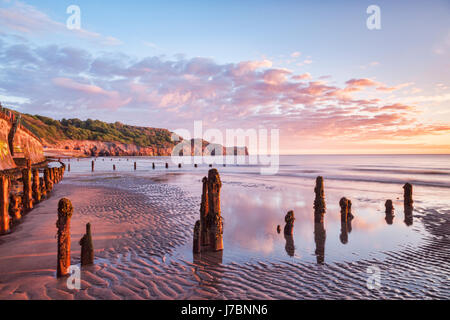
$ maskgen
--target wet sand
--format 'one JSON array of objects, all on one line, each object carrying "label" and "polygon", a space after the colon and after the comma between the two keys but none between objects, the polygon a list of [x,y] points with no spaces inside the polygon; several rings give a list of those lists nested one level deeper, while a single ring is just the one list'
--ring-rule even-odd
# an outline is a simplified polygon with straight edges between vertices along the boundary
[{"label": "wet sand", "polygon": [[[299,211],[294,233],[306,235],[304,239],[295,238],[293,257],[289,257],[288,242],[283,237],[275,238],[272,251],[262,253],[253,247],[240,247],[239,243],[249,243],[248,236],[234,244],[231,234],[237,237],[252,227],[251,208],[246,208],[249,219],[242,219],[241,230],[234,225],[238,221],[227,213],[227,196],[222,203],[225,219],[225,249],[224,253],[210,253],[194,256],[190,251],[194,223],[199,214],[201,175],[180,174],[174,175],[164,173],[151,177],[128,173],[71,175],[53,189],[52,198],[42,203],[26,217],[22,224],[11,234],[0,238],[0,299],[381,299],[450,299],[450,239],[450,211],[444,207],[428,208],[419,202],[414,215],[414,223],[392,247],[369,250],[357,256],[346,255],[342,258],[332,252],[341,250],[338,235],[333,234],[333,213],[326,217],[329,221],[324,226],[326,233],[321,239],[321,228],[306,220]],[[65,279],[56,280],[56,203],[62,196],[72,199],[75,209],[72,221],[72,264],[79,264],[80,247],[78,243],[84,232],[84,224],[91,221],[95,251],[96,265],[82,270],[82,290],[68,290]],[[232,194],[232,186],[256,197],[258,190],[277,188],[259,183],[239,183],[237,179],[224,176],[223,181]],[[376,266],[382,271],[380,290],[368,290],[367,285],[367,267]],[[286,212],[280,210],[279,217],[270,218],[263,239],[275,237],[275,228]],[[324,245],[324,262],[319,264],[315,252]],[[304,191],[304,200],[309,203],[312,196],[308,186]],[[328,189],[328,198],[338,199],[339,193]],[[354,229],[359,230],[365,220],[355,220]],[[235,197],[235,202],[245,202],[245,198]],[[403,220],[400,210],[395,219]],[[377,221],[385,217],[378,212]],[[301,230],[310,224],[306,233]],[[246,211],[237,213],[245,217]]]}]

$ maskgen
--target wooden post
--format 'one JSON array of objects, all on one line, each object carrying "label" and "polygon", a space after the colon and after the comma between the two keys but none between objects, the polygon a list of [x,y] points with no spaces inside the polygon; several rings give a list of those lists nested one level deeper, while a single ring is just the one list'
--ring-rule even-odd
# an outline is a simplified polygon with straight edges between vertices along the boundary
[{"label": "wooden post", "polygon": [[137,164],[138,163],[134,162],[134,169],[136,172],[137,168]]},{"label": "wooden post", "polygon": [[[92,161],[91,166],[91,171],[94,172],[94,169],[95,165],[94,161]],[[111,160],[112,162],[112,159]]]},{"label": "wooden post", "polygon": [[208,192],[209,212],[208,216],[209,224],[210,243],[212,251],[219,251],[223,250],[223,220],[221,216],[220,201],[220,190],[222,186],[219,174],[217,169],[211,169],[208,174]]},{"label": "wooden post", "polygon": [[201,245],[204,246],[208,246],[210,243],[208,225],[208,215],[209,211],[208,206],[209,208],[208,197],[208,181],[207,177],[204,177],[202,181],[203,184],[201,202],[200,212],[201,234]]},{"label": "wooden post", "polygon": [[58,228],[57,236],[58,234],[58,242],[57,265],[57,277],[63,277],[68,275],[71,261],[70,256],[71,243],[70,240],[70,223],[73,212],[73,207],[71,201],[68,199],[64,198],[59,201],[58,208],[58,219],[56,223],[56,227]]},{"label": "wooden post", "polygon": [[154,171],[155,167],[155,163],[152,163],[152,168]]},{"label": "wooden post", "polygon": [[414,202],[413,199],[413,187],[410,183],[406,183],[403,188],[404,190],[404,205],[410,207],[412,207]]},{"label": "wooden post", "polygon": [[29,168],[27,169],[23,169],[22,172],[23,192],[23,197],[22,201],[24,210],[31,210],[33,207],[32,186],[32,180],[31,169]]},{"label": "wooden post", "polygon": [[286,223],[284,230],[284,234],[288,236],[292,236],[293,234],[293,228],[295,219],[294,212],[295,211],[289,211],[285,217],[285,221]]},{"label": "wooden post", "polygon": [[323,217],[326,211],[326,207],[324,195],[324,186],[323,177],[319,176],[316,180],[316,185],[314,190],[315,192],[314,211],[315,209],[315,222],[318,223],[323,222]]},{"label": "wooden post", "polygon": [[44,179],[45,183],[46,191],[47,194],[51,192],[53,188],[53,181],[52,183],[51,177],[50,168],[46,168],[44,171]]},{"label": "wooden post", "polygon": [[79,242],[81,246],[81,266],[85,266],[94,264],[94,249],[92,240],[91,229],[91,224],[87,222],[86,227],[86,233]]},{"label": "wooden post", "polygon": [[40,182],[39,171],[38,169],[34,169],[33,172],[33,179],[32,188],[33,196],[35,203],[39,203],[41,200],[41,193]]},{"label": "wooden post", "polygon": [[113,171],[116,171],[116,165],[113,165]]},{"label": "wooden post", "polygon": [[10,197],[9,209],[9,213],[13,220],[13,222],[17,222],[22,218],[20,206],[21,199],[18,195],[14,194],[11,194]]},{"label": "wooden post", "polygon": [[44,178],[40,178],[40,184],[41,196],[41,200],[45,198],[46,198],[47,194],[46,185],[45,187],[45,182]]},{"label": "wooden post", "polygon": [[72,171],[71,170],[71,165],[69,162],[68,167],[68,172]]},{"label": "wooden post", "polygon": [[166,166],[166,170],[167,169],[169,168],[169,164],[167,162],[165,166]]},{"label": "wooden post", "polygon": [[9,181],[8,177],[2,174],[0,176],[0,234],[4,234],[8,233],[10,229],[9,208]]}]

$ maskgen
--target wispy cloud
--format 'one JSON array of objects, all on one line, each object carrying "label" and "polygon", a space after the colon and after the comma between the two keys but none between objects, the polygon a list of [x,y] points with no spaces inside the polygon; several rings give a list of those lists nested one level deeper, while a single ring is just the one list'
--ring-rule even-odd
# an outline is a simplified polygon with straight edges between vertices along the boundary
[{"label": "wispy cloud", "polygon": [[98,33],[82,29],[69,30],[64,23],[52,20],[46,13],[39,10],[35,7],[19,1],[3,1],[4,7],[0,7],[0,25],[3,30],[9,30],[28,35],[32,35],[39,34],[43,35],[48,34],[62,34],[68,36],[74,36],[97,42],[102,45],[111,46],[115,46],[123,44],[122,41],[111,36],[104,36]]}]

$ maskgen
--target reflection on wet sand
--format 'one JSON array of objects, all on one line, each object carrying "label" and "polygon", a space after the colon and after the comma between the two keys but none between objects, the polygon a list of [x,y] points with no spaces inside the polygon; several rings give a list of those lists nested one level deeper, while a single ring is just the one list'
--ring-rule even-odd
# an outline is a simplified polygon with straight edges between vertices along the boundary
[{"label": "reflection on wet sand", "polygon": [[404,221],[405,223],[408,227],[413,225],[413,206],[405,205],[404,208],[404,215],[405,213]]},{"label": "reflection on wet sand", "polygon": [[293,257],[295,254],[295,247],[294,240],[293,236],[288,234],[284,234],[284,235],[286,242],[285,249],[288,256]]},{"label": "reflection on wet sand", "polygon": [[[198,276],[197,278],[199,286],[211,287],[218,290],[222,281],[222,277],[223,271],[222,267],[223,259],[223,251],[218,251],[216,252],[210,251],[204,252],[198,254],[194,253],[193,256],[193,262],[195,266],[195,272]],[[204,274],[214,275],[211,277],[205,278],[203,275]]]},{"label": "reflection on wet sand", "polygon": [[341,227],[340,240],[342,244],[347,244],[348,242],[348,234],[351,233],[352,229],[352,219],[350,219],[346,221],[341,221]]},{"label": "reflection on wet sand", "polygon": [[326,233],[323,222],[322,222],[317,223],[316,221],[314,228],[314,236],[316,247],[315,254],[317,259],[317,263],[319,264],[323,264],[324,263],[325,253],[325,247]]}]

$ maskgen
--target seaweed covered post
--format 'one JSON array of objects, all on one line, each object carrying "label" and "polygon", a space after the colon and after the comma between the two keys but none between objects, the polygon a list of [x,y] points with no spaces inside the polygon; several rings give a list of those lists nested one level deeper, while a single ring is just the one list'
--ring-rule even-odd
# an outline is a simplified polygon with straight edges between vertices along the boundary
[{"label": "seaweed covered post", "polygon": [[86,227],[86,234],[80,239],[79,243],[81,246],[81,266],[86,266],[94,264],[94,250],[91,231],[91,224],[87,222]]},{"label": "seaweed covered post", "polygon": [[41,200],[41,193],[40,182],[39,171],[38,169],[34,169],[33,172],[33,179],[32,188],[33,198],[35,203],[39,203]]},{"label": "seaweed covered post", "polygon": [[209,211],[208,194],[208,181],[207,177],[204,177],[202,181],[203,184],[201,202],[200,212],[201,234],[201,245],[204,246],[209,246],[210,242],[208,231],[208,215]]},{"label": "seaweed covered post", "polygon": [[285,218],[286,226],[285,224],[284,233],[286,235],[293,235],[293,228],[295,219],[294,212],[295,211],[290,211],[286,214]]},{"label": "seaweed covered post", "polygon": [[33,207],[32,185],[32,177],[31,170],[32,169],[28,168],[22,170],[23,193],[23,199],[22,197],[24,211],[25,210],[31,210]]},{"label": "seaweed covered post", "polygon": [[315,214],[315,222],[318,223],[323,222],[323,217],[326,211],[326,207],[324,193],[324,182],[323,177],[319,176],[316,180],[316,185],[314,190],[315,194],[314,206]]},{"label": "seaweed covered post", "polygon": [[201,253],[201,223],[199,219],[198,222],[197,220],[194,227],[193,242],[193,253],[197,254],[200,253]]},{"label": "seaweed covered post", "polygon": [[221,180],[217,169],[211,169],[208,174],[208,199],[209,207],[208,213],[208,225],[210,237],[210,246],[213,251],[223,251],[223,218],[221,217],[220,202],[220,190],[222,186]]},{"label": "seaweed covered post", "polygon": [[9,208],[9,195],[10,183],[9,179],[6,175],[2,174],[0,176],[0,234],[4,234],[8,233],[10,229]]},{"label": "seaweed covered post", "polygon": [[12,193],[10,196],[9,201],[9,215],[12,217],[13,223],[20,221],[21,217],[22,217],[21,212],[20,204],[21,200],[20,196],[17,195]]},{"label": "seaweed covered post", "polygon": [[62,198],[58,204],[58,219],[56,223],[58,240],[57,265],[57,277],[62,277],[67,276],[69,272],[70,262],[70,251],[71,247],[70,236],[70,223],[73,212],[73,208],[72,204],[70,200],[66,198]]}]

